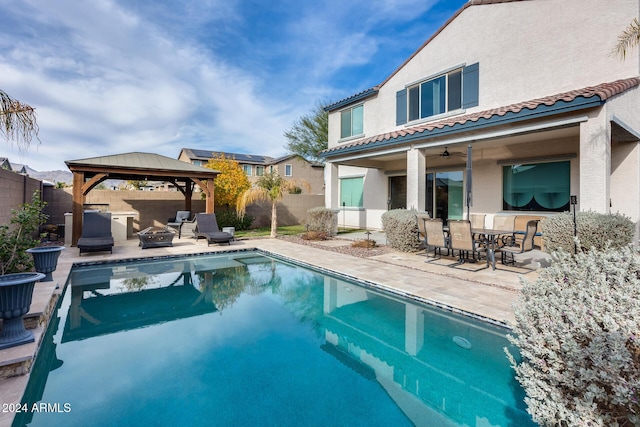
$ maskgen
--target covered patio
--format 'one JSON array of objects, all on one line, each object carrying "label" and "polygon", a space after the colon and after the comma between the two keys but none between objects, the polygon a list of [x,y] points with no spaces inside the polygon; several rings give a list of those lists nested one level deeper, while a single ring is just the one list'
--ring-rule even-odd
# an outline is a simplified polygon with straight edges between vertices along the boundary
[{"label": "covered patio", "polygon": [[73,219],[72,236],[72,246],[76,245],[82,231],[83,212],[87,194],[100,183],[108,179],[123,180],[153,180],[170,182],[185,196],[184,210],[191,211],[191,205],[194,187],[198,185],[206,196],[206,213],[214,213],[214,180],[220,172],[156,154],[148,153],[133,152],[128,153],[90,158],[64,161],[69,169],[73,174],[73,200],[72,215]]}]

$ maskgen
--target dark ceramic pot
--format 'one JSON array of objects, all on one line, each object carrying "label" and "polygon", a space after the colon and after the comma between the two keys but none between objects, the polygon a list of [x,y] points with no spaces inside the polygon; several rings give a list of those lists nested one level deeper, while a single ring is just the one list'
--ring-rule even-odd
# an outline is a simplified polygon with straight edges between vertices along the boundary
[{"label": "dark ceramic pot", "polygon": [[0,275],[0,317],[3,321],[2,330],[0,333],[0,349],[3,349],[35,341],[34,340],[33,332],[25,329],[23,320],[23,316],[28,313],[32,299],[34,286],[36,282],[46,277],[43,273],[29,273],[17,273],[4,275]]},{"label": "dark ceramic pot", "polygon": [[64,246],[44,246],[40,247],[37,247],[25,250],[32,255],[36,271],[45,274],[44,281],[53,281],[52,272],[56,270],[58,258],[61,252],[64,248]]}]

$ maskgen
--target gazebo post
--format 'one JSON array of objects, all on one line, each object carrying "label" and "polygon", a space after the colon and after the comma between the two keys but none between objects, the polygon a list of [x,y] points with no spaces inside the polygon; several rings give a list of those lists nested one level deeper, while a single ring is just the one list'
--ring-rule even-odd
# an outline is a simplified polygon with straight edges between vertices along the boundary
[{"label": "gazebo post", "polygon": [[76,246],[82,232],[83,212],[85,197],[83,192],[84,176],[84,172],[78,172],[74,171],[73,175],[72,218],[72,246]]},{"label": "gazebo post", "polygon": [[214,179],[208,179],[207,182],[207,187],[206,208],[206,213],[214,213]]}]

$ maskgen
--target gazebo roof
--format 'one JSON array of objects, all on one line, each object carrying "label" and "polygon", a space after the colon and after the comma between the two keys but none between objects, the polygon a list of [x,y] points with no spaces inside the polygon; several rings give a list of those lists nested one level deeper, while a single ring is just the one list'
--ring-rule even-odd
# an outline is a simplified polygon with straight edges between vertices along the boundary
[{"label": "gazebo roof", "polygon": [[105,156],[74,160],[68,160],[64,162],[72,172],[81,171],[85,173],[85,178],[100,173],[107,173],[110,179],[130,179],[145,176],[149,179],[160,180],[182,180],[186,178],[198,178],[202,179],[213,178],[220,172],[157,154],[136,152],[127,153]]}]

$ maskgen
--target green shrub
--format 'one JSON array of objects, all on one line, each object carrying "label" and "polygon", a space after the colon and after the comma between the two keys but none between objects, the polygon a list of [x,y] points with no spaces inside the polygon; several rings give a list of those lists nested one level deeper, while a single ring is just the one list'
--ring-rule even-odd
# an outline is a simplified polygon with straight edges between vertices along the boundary
[{"label": "green shrub", "polygon": [[234,227],[236,231],[241,231],[250,229],[252,223],[255,218],[249,215],[245,215],[241,218],[234,209],[230,209],[228,210],[224,210],[216,211],[216,217],[220,230],[223,227]]},{"label": "green shrub", "polygon": [[307,223],[309,226],[309,231],[318,231],[327,233],[327,235],[334,235],[336,231],[336,222],[337,218],[332,210],[324,207],[318,207],[307,210]]},{"label": "green shrub", "polygon": [[420,249],[420,242],[417,236],[417,223],[415,215],[419,212],[415,210],[398,209],[385,212],[382,216],[382,221],[383,229],[386,234],[387,244],[395,249],[405,252],[412,252]]},{"label": "green shrub", "polygon": [[[587,251],[593,248],[602,250],[608,242],[611,248],[620,248],[632,243],[635,231],[635,224],[627,217],[621,214],[603,214],[590,211],[576,213],[576,220],[577,236],[580,243],[580,251]],[[544,219],[542,224],[543,234],[543,240],[547,251],[552,252],[561,248],[568,252],[574,252],[574,237],[573,214],[567,212]]]},{"label": "green shrub", "polygon": [[607,426],[640,425],[640,279],[640,255],[630,246],[618,249],[606,247],[604,251],[579,252],[575,257],[562,250],[552,253],[553,263],[542,271],[534,284],[525,282],[520,297],[514,306],[516,322],[511,342],[519,347],[522,360],[519,364],[509,355],[518,380],[524,388],[529,412],[537,423],[548,426]]},{"label": "green shrub", "polygon": [[32,197],[32,202],[21,204],[18,209],[11,209],[11,217],[9,226],[6,224],[0,225],[0,275],[15,273],[26,272],[33,270],[33,260],[31,255],[25,251],[28,249],[39,245],[39,240],[32,238],[41,225],[45,223],[48,216],[42,212],[47,203],[40,199],[40,191],[35,191]]}]

